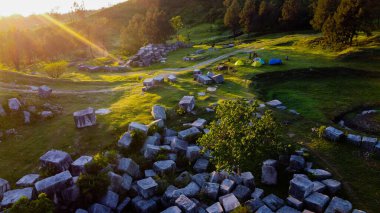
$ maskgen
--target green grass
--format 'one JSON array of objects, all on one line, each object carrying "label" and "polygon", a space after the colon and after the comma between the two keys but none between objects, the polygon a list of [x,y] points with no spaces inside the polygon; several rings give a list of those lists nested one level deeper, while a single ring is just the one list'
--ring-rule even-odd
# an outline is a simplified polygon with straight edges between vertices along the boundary
[{"label": "green grass", "polygon": [[[261,92],[266,100],[278,99],[282,101],[285,105],[298,111],[306,118],[322,122],[328,122],[334,119],[335,117],[356,107],[363,106],[379,105],[380,93],[380,77],[366,76],[365,72],[360,76],[349,74],[343,76],[339,74],[331,74],[323,76],[323,70],[320,76],[290,77],[284,77],[280,79],[271,79],[260,82],[259,88]],[[334,72],[330,68],[329,72]]]}]

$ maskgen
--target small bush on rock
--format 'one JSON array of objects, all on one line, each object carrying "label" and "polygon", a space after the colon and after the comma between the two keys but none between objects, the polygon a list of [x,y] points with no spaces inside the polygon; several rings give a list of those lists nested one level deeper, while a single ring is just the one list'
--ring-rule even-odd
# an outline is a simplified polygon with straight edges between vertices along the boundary
[{"label": "small bush on rock", "polygon": [[97,201],[104,196],[110,183],[107,173],[104,169],[108,166],[108,159],[102,154],[95,154],[93,161],[85,165],[86,173],[82,173],[79,177],[77,184],[80,189],[81,194],[83,197],[85,203],[92,203]]},{"label": "small bush on rock", "polygon": [[30,201],[25,197],[23,197],[19,200],[9,209],[9,213],[33,213],[37,212],[52,213],[55,211],[55,206],[53,202],[48,198],[46,194],[42,193],[41,193],[36,200]]},{"label": "small bush on rock", "polygon": [[244,206],[240,206],[238,207],[231,212],[233,213],[247,213],[251,212],[248,207]]}]

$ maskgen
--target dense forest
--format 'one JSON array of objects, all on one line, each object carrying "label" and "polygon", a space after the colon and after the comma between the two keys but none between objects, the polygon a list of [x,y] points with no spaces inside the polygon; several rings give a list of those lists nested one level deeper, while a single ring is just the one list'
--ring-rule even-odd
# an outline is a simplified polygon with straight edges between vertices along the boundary
[{"label": "dense forest", "polygon": [[[4,42],[0,43],[0,60],[3,64],[18,69],[40,61],[53,61],[61,59],[73,59],[94,57],[104,54],[96,49],[105,49],[117,51],[126,54],[132,54],[141,46],[148,43],[161,43],[166,41],[178,31],[170,20],[174,17],[181,17],[181,27],[189,28],[203,22],[224,24],[235,37],[244,33],[251,35],[284,31],[312,29],[323,33],[321,44],[340,48],[352,44],[359,31],[370,35],[371,31],[379,27],[380,5],[379,1],[363,0],[218,0],[213,1],[191,0],[130,0],[116,6],[98,11],[88,11],[82,6],[78,4],[73,6],[72,12],[64,15],[52,12],[46,16],[39,15],[25,18],[19,17],[4,18],[0,20],[0,39]],[[67,35],[67,29],[58,26],[50,20],[56,20],[100,48],[95,48],[77,37]],[[185,38],[177,35],[177,39],[187,40]],[[20,27],[12,28],[18,22]]]}]

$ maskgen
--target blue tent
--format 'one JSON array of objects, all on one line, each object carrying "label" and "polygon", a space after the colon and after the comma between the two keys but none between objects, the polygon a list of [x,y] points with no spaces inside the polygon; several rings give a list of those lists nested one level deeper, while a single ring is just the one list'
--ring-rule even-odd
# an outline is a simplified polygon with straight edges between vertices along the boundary
[{"label": "blue tent", "polygon": [[275,59],[270,59],[269,61],[269,65],[281,65],[282,64],[282,60],[281,59],[277,59],[273,58]]}]

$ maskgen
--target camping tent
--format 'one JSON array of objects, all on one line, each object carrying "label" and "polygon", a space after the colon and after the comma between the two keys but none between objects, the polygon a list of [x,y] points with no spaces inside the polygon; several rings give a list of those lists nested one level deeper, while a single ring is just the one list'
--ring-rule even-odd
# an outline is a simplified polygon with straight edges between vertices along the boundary
[{"label": "camping tent", "polygon": [[259,62],[263,65],[265,64],[265,61],[261,58],[258,57],[254,59],[254,61],[258,61]]},{"label": "camping tent", "polygon": [[241,60],[239,60],[235,62],[235,66],[244,66],[244,62]]},{"label": "camping tent", "polygon": [[262,65],[263,64],[259,61],[254,61],[251,66],[256,67],[261,67]]},{"label": "camping tent", "polygon": [[269,61],[269,65],[281,65],[282,64],[282,60],[281,59],[277,59],[273,58],[275,59],[270,59]]}]

